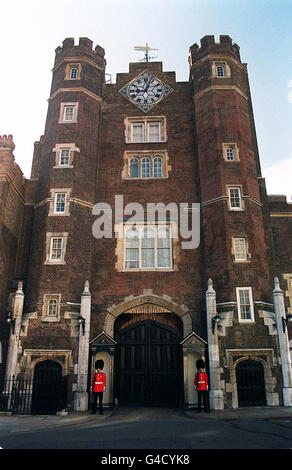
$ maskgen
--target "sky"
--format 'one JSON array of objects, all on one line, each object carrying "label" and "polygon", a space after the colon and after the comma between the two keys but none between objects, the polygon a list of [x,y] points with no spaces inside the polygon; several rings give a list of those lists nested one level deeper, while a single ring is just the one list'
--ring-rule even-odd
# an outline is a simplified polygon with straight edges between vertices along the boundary
[{"label": "sky", "polygon": [[80,37],[88,37],[106,50],[107,70],[115,83],[117,73],[128,72],[128,63],[138,61],[142,56],[134,50],[134,46],[148,44],[160,50],[153,52],[155,60],[163,62],[164,71],[175,71],[177,81],[189,81],[188,48],[206,35],[214,35],[217,42],[220,35],[229,35],[240,47],[242,63],[248,63],[248,69],[262,170],[269,194],[286,194],[288,202],[292,202],[292,141],[291,137],[292,117],[292,0],[51,0],[46,2],[39,0],[2,0],[1,5],[0,49],[0,134],[12,134],[16,148],[14,152],[15,158],[25,175],[29,178],[34,144],[44,132],[55,50],[66,37],[74,37],[77,45]]}]

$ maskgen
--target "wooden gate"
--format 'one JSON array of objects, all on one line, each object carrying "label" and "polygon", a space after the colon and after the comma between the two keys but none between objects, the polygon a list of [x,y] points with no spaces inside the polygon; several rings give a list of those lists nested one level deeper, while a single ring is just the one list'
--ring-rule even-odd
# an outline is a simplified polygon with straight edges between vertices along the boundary
[{"label": "wooden gate", "polygon": [[265,384],[263,367],[261,363],[257,361],[250,360],[246,360],[241,362],[237,364],[236,369],[237,388],[238,394],[238,401],[240,407],[249,406],[262,406],[266,405]]},{"label": "wooden gate", "polygon": [[181,403],[182,391],[182,360],[180,344],[181,337],[179,333],[165,324],[158,323],[154,320],[144,320],[121,329],[116,336],[117,345],[115,359],[115,395],[120,405],[165,406],[177,406]]}]

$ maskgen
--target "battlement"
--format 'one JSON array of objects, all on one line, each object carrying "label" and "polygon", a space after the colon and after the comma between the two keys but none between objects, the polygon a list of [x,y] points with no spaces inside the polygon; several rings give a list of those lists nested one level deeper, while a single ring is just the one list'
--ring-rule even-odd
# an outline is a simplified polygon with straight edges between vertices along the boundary
[{"label": "battlement", "polygon": [[98,65],[104,68],[106,64],[104,57],[105,51],[102,47],[98,45],[93,49],[93,41],[82,36],[79,40],[79,44],[75,46],[74,38],[66,38],[62,43],[62,47],[58,46],[55,50],[55,65],[63,59],[67,57],[67,58],[84,57],[93,61]]},{"label": "battlement", "polygon": [[0,135],[0,148],[9,148],[12,152],[15,148],[15,145],[13,141],[13,136],[11,135]]},{"label": "battlement", "polygon": [[213,35],[208,35],[203,37],[200,41],[201,47],[200,47],[195,43],[189,48],[192,61],[192,65],[195,61],[196,62],[205,56],[210,54],[221,55],[231,55],[239,61],[241,61],[240,57],[239,46],[233,42],[231,38],[227,35],[220,35],[219,39],[219,43],[216,43]]}]

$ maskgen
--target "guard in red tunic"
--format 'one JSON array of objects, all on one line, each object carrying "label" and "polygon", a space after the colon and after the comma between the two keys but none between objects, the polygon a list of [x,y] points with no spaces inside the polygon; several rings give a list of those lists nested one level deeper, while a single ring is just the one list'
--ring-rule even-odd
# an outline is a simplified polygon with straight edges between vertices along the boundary
[{"label": "guard in red tunic", "polygon": [[205,412],[209,412],[208,394],[209,385],[208,387],[208,376],[204,369],[205,368],[205,364],[203,360],[199,359],[196,363],[196,364],[198,371],[195,375],[194,383],[194,387],[197,392],[198,398],[198,412],[201,412],[201,408],[202,396],[203,398],[204,410]]},{"label": "guard in red tunic", "polygon": [[91,390],[93,393],[94,401],[92,414],[96,414],[97,406],[97,400],[99,397],[99,414],[103,414],[102,408],[103,394],[104,390],[105,392],[106,384],[106,376],[102,371],[102,370],[104,366],[104,361],[102,360],[97,360],[95,364],[95,369],[96,369],[95,373],[92,378],[91,385]]}]

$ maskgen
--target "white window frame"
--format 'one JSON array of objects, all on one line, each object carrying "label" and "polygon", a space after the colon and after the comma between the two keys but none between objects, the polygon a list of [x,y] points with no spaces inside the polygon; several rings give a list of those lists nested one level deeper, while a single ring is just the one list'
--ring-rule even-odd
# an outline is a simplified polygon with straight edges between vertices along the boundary
[{"label": "white window frame", "polygon": [[[233,245],[234,261],[237,262],[244,262],[248,261],[248,252],[247,241],[245,237],[236,237],[236,236],[232,238]],[[244,249],[245,257],[243,258],[239,258],[237,257],[236,246],[236,242],[238,241],[243,241],[244,243]]]},{"label": "white window frame", "polygon": [[[122,175],[123,179],[134,181],[139,179],[140,180],[158,180],[168,178],[168,173],[171,167],[167,164],[168,160],[168,153],[164,150],[151,152],[149,151],[125,152],[124,157],[125,164],[124,165],[124,169]],[[143,164],[143,159],[148,158],[150,159],[150,171],[149,176],[143,176],[142,168]],[[131,162],[134,158],[138,160],[138,176],[131,176]],[[156,158],[160,158],[161,162],[161,176],[154,176],[155,172],[154,170],[156,162]]]},{"label": "white window frame", "polygon": [[[135,226],[128,224],[124,224],[124,243],[123,266],[123,271],[131,272],[134,271],[174,271],[173,248],[173,235],[172,228],[171,224],[164,223],[152,224],[146,224],[135,224]],[[138,267],[130,268],[126,266],[127,261],[131,261],[126,259],[126,232],[130,229],[136,229],[138,233],[138,253],[139,251]],[[142,234],[145,229],[153,229],[155,234],[154,239],[154,266],[150,267],[142,267]],[[167,229],[169,230],[170,250],[170,266],[166,267],[158,267],[158,236],[157,236],[159,228]]]},{"label": "white window frame", "polygon": [[[226,61],[214,60],[212,66],[212,75],[214,78],[223,79],[230,78],[231,76],[231,70],[229,65]],[[223,71],[223,75],[218,75],[218,67],[221,67]]]},{"label": "white window frame", "polygon": [[[80,103],[76,102],[62,102],[60,108],[60,112],[59,123],[62,124],[68,124],[77,123],[78,105]],[[67,107],[72,107],[73,109],[72,119],[69,120],[65,119],[66,115],[66,108],[69,108]]]},{"label": "white window frame", "polygon": [[[242,191],[242,187],[239,185],[232,185],[228,186],[228,207],[230,211],[243,211],[244,209],[244,205]],[[233,190],[236,189],[239,191],[239,197],[240,205],[239,207],[235,207],[231,205],[231,190]]]},{"label": "white window frame", "polygon": [[[223,159],[227,162],[238,162],[239,160],[239,151],[237,143],[231,142],[233,143],[222,143]],[[228,159],[228,157],[227,153],[228,149],[232,149],[234,158],[232,160]]]},{"label": "white window frame", "polygon": [[[254,315],[254,306],[253,301],[252,288],[250,287],[237,287],[236,290],[237,305],[238,313],[238,319],[240,323],[253,323],[255,322]],[[241,308],[240,299],[240,292],[243,291],[248,291],[249,295],[249,301],[251,318],[250,319],[246,319],[242,318]]]},{"label": "white window frame", "polygon": [[[51,265],[62,265],[66,264],[65,260],[66,248],[67,246],[68,232],[47,232],[46,237],[46,260],[44,264]],[[52,254],[53,240],[58,238],[62,240],[61,247],[61,257],[59,258],[52,258]]]},{"label": "white window frame", "polygon": [[[44,294],[43,301],[42,317],[42,321],[51,322],[59,322],[60,320],[60,314],[61,294],[59,293],[55,294]],[[57,305],[56,304],[57,308],[56,315],[49,315],[49,305],[52,300],[55,300]]]},{"label": "white window frame", "polygon": [[[146,117],[140,116],[138,117],[127,117],[124,122],[125,124],[125,137],[126,143],[152,143],[165,142],[167,141],[166,128],[166,116],[150,116]],[[135,125],[142,125],[143,131],[143,136],[142,140],[134,140],[134,134],[133,130]],[[157,123],[159,130],[157,139],[150,139],[150,126]]]},{"label": "white window frame", "polygon": [[[81,71],[82,67],[81,63],[71,62],[66,65],[65,76],[65,80],[74,80],[72,81],[80,80],[81,76]],[[72,78],[71,73],[72,69],[77,69],[77,74],[76,78]]]},{"label": "white window frame", "polygon": [[[51,189],[51,198],[50,203],[49,216],[70,216],[69,208],[70,204],[70,202],[71,188],[55,188]],[[65,204],[64,211],[57,211],[57,204],[58,194],[65,194]]]},{"label": "white window frame", "polygon": [[[65,192],[56,192],[55,195],[54,208],[54,212],[56,215],[60,215],[60,214],[64,215],[66,211],[67,199],[67,193]],[[62,205],[63,210],[58,210],[58,204],[60,208],[61,203]],[[60,202],[60,196],[63,196],[62,200]]]},{"label": "white window frame", "polygon": [[[78,66],[71,66],[70,69],[70,80],[78,80],[79,70]],[[72,72],[75,71],[76,71],[76,76],[72,77]]]},{"label": "white window frame", "polygon": [[[54,169],[57,168],[67,169],[68,168],[73,168],[74,151],[75,152],[80,152],[80,148],[76,147],[75,143],[59,143],[57,144],[56,144],[52,151],[56,153]],[[69,151],[69,161],[68,165],[61,164],[61,156],[62,150],[65,150]]]}]

